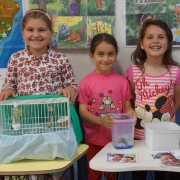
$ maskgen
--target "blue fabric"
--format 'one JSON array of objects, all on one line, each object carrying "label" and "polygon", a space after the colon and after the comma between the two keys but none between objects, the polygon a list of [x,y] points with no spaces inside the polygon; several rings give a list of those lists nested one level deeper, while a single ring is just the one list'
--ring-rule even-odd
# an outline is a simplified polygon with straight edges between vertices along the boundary
[{"label": "blue fabric", "polygon": [[78,144],[77,145],[76,137],[75,135],[72,127],[71,126],[68,130],[64,130],[56,132],[46,133],[37,134],[33,134],[14,136],[4,135],[0,135],[0,164],[13,162],[14,161],[18,161],[24,159],[50,160],[52,160],[56,158],[57,157],[62,158],[66,160],[70,160],[76,152]]}]

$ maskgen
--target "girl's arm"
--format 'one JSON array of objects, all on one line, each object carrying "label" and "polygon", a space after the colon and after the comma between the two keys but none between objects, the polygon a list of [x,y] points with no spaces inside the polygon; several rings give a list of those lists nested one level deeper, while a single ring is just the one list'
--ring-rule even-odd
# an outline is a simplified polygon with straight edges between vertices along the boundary
[{"label": "girl's arm", "polygon": [[62,90],[58,92],[58,94],[62,94],[66,97],[70,98],[70,103],[74,103],[76,99],[78,92],[78,86],[75,80],[75,78],[73,70],[71,65],[68,59],[65,57],[66,58],[62,60],[62,74],[61,72],[62,76],[61,79],[63,87],[63,89]]},{"label": "girl's arm", "polygon": [[58,92],[57,94],[62,94],[66,97],[70,99],[70,103],[74,104],[73,103],[75,102],[77,94],[76,90],[70,86],[67,87]]},{"label": "girl's arm", "polygon": [[82,119],[89,122],[89,123],[101,125],[109,128],[113,128],[112,127],[114,123],[111,117],[111,114],[107,114],[104,118],[101,118],[92,114],[88,111],[88,109],[87,105],[83,104],[84,103],[79,103],[79,113]]},{"label": "girl's arm", "polygon": [[8,64],[6,72],[6,76],[4,80],[4,82],[1,89],[0,97],[0,101],[2,100],[6,100],[8,97],[13,96],[11,97],[16,97],[17,89],[17,70],[16,65],[17,63],[16,58],[16,54],[13,54],[10,58],[8,62]]},{"label": "girl's arm", "polygon": [[131,101],[130,100],[126,100],[125,103],[125,111],[124,112],[129,114],[135,117],[136,119],[136,114],[133,108],[132,109]]},{"label": "girl's arm", "polygon": [[131,100],[132,107],[136,106],[135,105],[135,97],[136,99],[135,90],[135,86],[133,82],[131,82],[128,80],[130,85],[131,91],[133,98]]},{"label": "girl's arm", "polygon": [[6,89],[0,93],[0,101],[5,100],[9,97],[12,96],[12,97],[16,97],[16,95],[14,91],[10,89]]},{"label": "girl's arm", "polygon": [[133,97],[131,100],[132,107],[136,106],[135,105],[135,97],[136,99],[135,90],[135,84],[133,82],[133,73],[132,64],[126,71],[126,77],[129,83],[130,89],[131,89],[131,93]]},{"label": "girl's arm", "polygon": [[175,84],[174,91],[174,100],[175,112],[177,112],[180,106],[180,84],[176,85]]},{"label": "girl's arm", "polygon": [[78,86],[75,80],[75,78],[72,66],[71,65],[69,60],[65,57],[62,62],[62,74],[61,72],[62,76],[61,79],[63,83],[63,88],[69,87],[69,86],[75,89],[75,90],[78,94]]}]

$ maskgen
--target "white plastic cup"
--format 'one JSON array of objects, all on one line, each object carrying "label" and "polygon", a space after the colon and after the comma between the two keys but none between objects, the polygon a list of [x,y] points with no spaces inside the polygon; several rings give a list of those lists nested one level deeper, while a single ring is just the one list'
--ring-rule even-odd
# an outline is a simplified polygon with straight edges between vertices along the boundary
[{"label": "white plastic cup", "polygon": [[12,126],[14,130],[20,130],[20,124],[13,124]]}]

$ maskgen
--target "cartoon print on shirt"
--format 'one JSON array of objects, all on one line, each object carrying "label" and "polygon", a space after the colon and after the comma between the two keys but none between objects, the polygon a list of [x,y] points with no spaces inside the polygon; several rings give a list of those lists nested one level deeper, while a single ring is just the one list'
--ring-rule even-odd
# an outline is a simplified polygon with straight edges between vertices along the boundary
[{"label": "cartoon print on shirt", "polygon": [[[113,99],[113,90],[107,90],[107,92],[101,92],[100,91],[98,100],[97,98],[92,98],[88,103],[89,107],[90,105],[91,112],[93,112],[95,116],[98,116],[102,118],[106,116],[107,113],[111,113],[112,115],[118,113],[122,113],[123,109],[122,105],[123,103],[122,104],[122,99],[115,99],[115,102]],[[98,110],[96,111],[94,111],[94,104],[98,104],[96,105],[95,106],[95,107],[98,106]]]},{"label": "cartoon print on shirt", "polygon": [[152,111],[150,106],[147,103],[144,108],[138,105],[135,107],[135,111],[137,116],[137,123],[135,127],[138,129],[144,129],[144,123],[161,122],[167,122],[172,121],[170,120],[174,117],[174,113],[173,100],[173,95],[172,95],[168,97],[164,96],[161,96],[155,101],[155,105],[156,109],[154,112]]},{"label": "cartoon print on shirt", "polygon": [[137,122],[135,127],[138,129],[143,129],[144,127],[144,123],[151,122],[153,117],[153,114],[149,105],[146,104],[144,108],[140,106],[136,106],[135,109],[135,110],[137,117]]},{"label": "cartoon print on shirt", "polygon": [[102,100],[102,103],[99,108],[100,110],[104,110],[105,111],[105,115],[106,114],[111,112],[111,108],[115,108],[115,106],[113,102],[111,97],[109,96],[104,96]]},{"label": "cartoon print on shirt", "polygon": [[[109,96],[103,96],[105,95],[101,93],[100,96],[101,97],[103,97],[102,100],[101,104],[99,108],[99,110],[104,110],[104,113],[100,114],[100,118],[101,116],[102,118],[106,116],[105,115],[108,113],[111,113],[111,109],[115,109],[115,106],[111,97]],[[112,91],[109,91],[109,93],[112,93]]]},{"label": "cartoon print on shirt", "polygon": [[[135,82],[136,88],[138,92],[140,102],[141,101],[151,99],[151,98],[156,97],[160,94],[162,93],[168,95],[171,89],[174,84],[172,80],[170,80],[170,82],[168,84],[161,87],[162,86],[158,84],[154,84],[154,88],[153,86],[151,87],[151,83],[147,80],[145,76],[142,76],[142,78],[140,78]],[[149,90],[150,87],[151,89]]]},{"label": "cartoon print on shirt", "polygon": [[[174,116],[175,108],[173,104],[173,98],[174,98],[172,94],[171,96],[169,96],[166,100],[166,101],[162,107],[161,106],[160,112],[163,113],[163,115],[161,119],[161,121],[169,121],[170,118],[171,120]],[[168,116],[170,116],[168,119],[166,119],[168,118],[164,116],[164,114],[168,114]]]}]

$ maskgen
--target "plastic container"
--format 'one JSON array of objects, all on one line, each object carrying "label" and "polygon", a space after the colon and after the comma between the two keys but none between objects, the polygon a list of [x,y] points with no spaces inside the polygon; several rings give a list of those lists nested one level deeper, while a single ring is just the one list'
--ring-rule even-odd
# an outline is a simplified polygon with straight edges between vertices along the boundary
[{"label": "plastic container", "polygon": [[158,122],[156,123],[145,123],[145,142],[149,149],[153,151],[162,151],[171,150],[175,150],[179,149],[180,135],[180,126],[175,123],[171,122]]},{"label": "plastic container", "polygon": [[112,142],[113,146],[117,149],[126,149],[131,148],[133,147],[134,137],[134,123],[135,119],[134,117],[129,115],[130,114],[115,114],[117,115],[113,115],[114,125],[112,129]]}]

